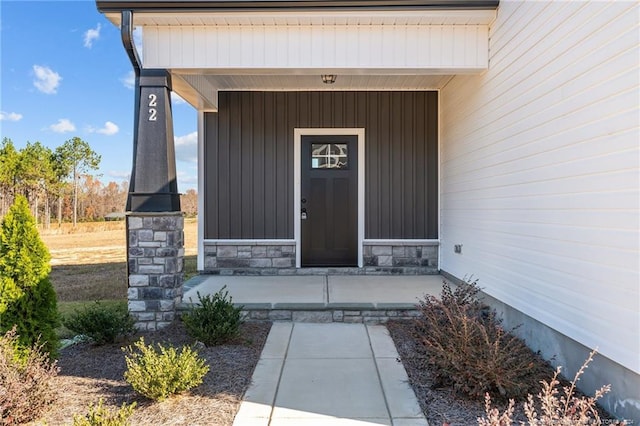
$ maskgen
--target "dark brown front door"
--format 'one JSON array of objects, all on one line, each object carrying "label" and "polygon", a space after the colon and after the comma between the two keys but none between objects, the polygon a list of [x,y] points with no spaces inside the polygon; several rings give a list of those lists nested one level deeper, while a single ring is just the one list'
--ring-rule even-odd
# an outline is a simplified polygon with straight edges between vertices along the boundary
[{"label": "dark brown front door", "polygon": [[358,155],[357,136],[350,135],[344,136],[303,136],[301,140],[301,204],[300,208],[301,222],[301,258],[302,266],[357,266],[358,220]]}]

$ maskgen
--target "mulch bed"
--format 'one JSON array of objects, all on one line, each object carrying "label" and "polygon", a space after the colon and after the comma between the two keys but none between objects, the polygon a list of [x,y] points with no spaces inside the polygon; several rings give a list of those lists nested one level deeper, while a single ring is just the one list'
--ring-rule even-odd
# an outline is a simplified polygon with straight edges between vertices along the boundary
[{"label": "mulch bed", "polygon": [[123,379],[125,368],[125,355],[121,348],[134,342],[143,335],[146,343],[155,342],[177,346],[194,344],[179,321],[166,329],[152,333],[140,333],[121,343],[101,346],[81,344],[62,350],[58,362],[61,371],[53,383],[59,392],[58,400],[37,424],[58,425],[72,424],[74,414],[86,414],[90,403],[96,404],[101,397],[107,407],[118,408],[124,403],[136,402],[135,414],[130,419],[133,425],[231,425],[243,396],[250,383],[252,375],[270,329],[271,323],[246,323],[242,326],[240,338],[233,342],[219,346],[199,349],[200,356],[205,359],[210,368],[201,385],[191,391],[159,403],[138,395]]},{"label": "mulch bed", "polygon": [[[485,416],[484,401],[476,401],[465,398],[455,393],[451,387],[437,387],[429,366],[425,358],[418,349],[417,343],[411,334],[414,326],[412,321],[390,321],[386,325],[399,353],[400,359],[409,377],[409,382],[415,393],[421,408],[431,426],[463,426],[478,425],[477,419]],[[516,403],[513,418],[516,423],[527,422],[522,403]],[[612,422],[606,424],[618,424],[605,412],[599,409],[601,418]],[[555,370],[549,365],[545,380],[550,380]],[[506,407],[505,403],[501,404],[494,402],[494,406],[503,411]],[[561,386],[568,386],[569,382],[560,376]],[[575,393],[579,396],[580,392]]]},{"label": "mulch bed", "polygon": [[409,377],[409,381],[412,386],[422,410],[431,426],[439,426],[445,424],[452,426],[467,426],[477,424],[477,417],[484,417],[484,403],[461,398],[450,388],[438,388],[433,386],[435,382],[424,357],[419,353],[415,339],[410,335],[414,324],[410,321],[389,321],[387,327],[399,353],[400,359]]}]

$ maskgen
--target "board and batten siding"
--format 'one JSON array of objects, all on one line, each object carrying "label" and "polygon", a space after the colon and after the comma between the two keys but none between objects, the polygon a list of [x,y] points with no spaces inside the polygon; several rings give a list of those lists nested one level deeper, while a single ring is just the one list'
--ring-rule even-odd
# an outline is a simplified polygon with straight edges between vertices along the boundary
[{"label": "board and batten siding", "polygon": [[[639,89],[638,2],[501,1],[497,18],[490,31],[490,69],[482,76],[456,76],[441,91],[441,268],[459,278],[474,274],[486,293],[584,345],[632,371],[640,373],[639,158]],[[454,254],[453,244],[463,244],[462,254]]]},{"label": "board and batten siding", "polygon": [[205,113],[205,239],[294,239],[293,210],[294,128],[365,128],[365,239],[438,239],[438,93],[434,91],[419,92],[219,92],[219,113]]}]

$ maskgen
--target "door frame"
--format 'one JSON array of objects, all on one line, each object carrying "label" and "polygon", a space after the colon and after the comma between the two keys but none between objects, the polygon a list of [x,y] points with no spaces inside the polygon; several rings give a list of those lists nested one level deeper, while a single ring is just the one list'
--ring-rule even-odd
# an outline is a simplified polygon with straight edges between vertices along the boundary
[{"label": "door frame", "polygon": [[296,268],[301,268],[301,219],[300,215],[301,195],[301,148],[302,136],[351,135],[357,136],[358,156],[358,180],[357,184],[358,190],[358,211],[357,215],[358,219],[357,231],[358,235],[358,252],[357,257],[358,267],[363,267],[364,218],[365,198],[365,128],[294,128],[294,205],[293,209],[294,227],[294,238],[296,242]]}]

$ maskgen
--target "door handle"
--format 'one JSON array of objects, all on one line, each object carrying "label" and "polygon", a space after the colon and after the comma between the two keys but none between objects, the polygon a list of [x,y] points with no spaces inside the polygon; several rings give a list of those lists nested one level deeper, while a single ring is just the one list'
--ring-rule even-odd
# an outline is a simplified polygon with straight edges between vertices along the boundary
[{"label": "door handle", "polygon": [[302,220],[306,220],[307,218],[307,212],[306,208],[302,208],[301,211],[301,218]]}]

